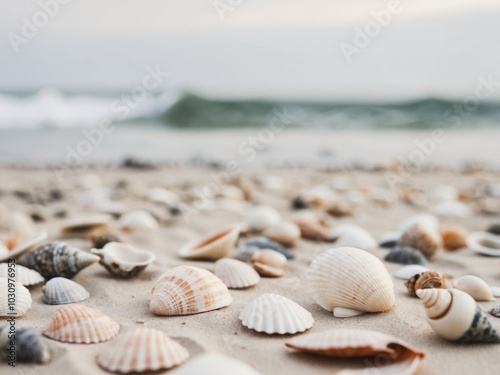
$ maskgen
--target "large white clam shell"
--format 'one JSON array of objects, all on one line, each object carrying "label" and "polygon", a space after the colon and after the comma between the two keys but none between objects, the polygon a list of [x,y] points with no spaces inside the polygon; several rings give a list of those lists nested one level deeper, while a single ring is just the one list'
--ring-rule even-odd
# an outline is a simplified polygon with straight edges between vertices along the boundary
[{"label": "large white clam shell", "polygon": [[226,286],[231,289],[237,289],[250,287],[259,283],[260,277],[258,273],[248,264],[235,259],[224,258],[217,261],[214,268],[214,274],[223,281]]},{"label": "large white clam shell", "polygon": [[108,344],[108,346],[98,354],[97,359],[98,364],[107,371],[122,373],[122,374],[149,371],[156,371],[162,369],[169,369],[183,363],[189,358],[189,354],[188,350],[173,340],[164,332],[159,330],[147,328],[140,328],[128,332],[119,336]]},{"label": "large white clam shell", "polygon": [[23,242],[18,245],[13,249],[7,253],[0,253],[0,261],[4,261],[10,258],[15,258],[24,253],[33,249],[45,241],[48,237],[47,232],[43,231],[29,239]]},{"label": "large white clam shell", "polygon": [[254,207],[247,213],[246,218],[246,222],[250,230],[255,231],[262,231],[271,226],[280,222],[281,218],[277,210],[272,207],[263,205]]},{"label": "large white clam shell", "polygon": [[195,375],[199,374],[210,375],[259,375],[261,374],[245,363],[223,355],[214,353],[208,353],[197,356],[183,365],[169,372],[168,375]]},{"label": "large white clam shell", "polygon": [[370,251],[378,247],[378,245],[374,237],[370,235],[367,231],[360,227],[356,225],[348,224],[342,224],[344,225],[339,225],[333,228],[329,231],[329,237],[335,241],[332,246],[337,247],[342,247],[349,246],[368,251]]},{"label": "large white clam shell", "polygon": [[[15,264],[14,269],[14,273],[15,277],[13,279],[25,286],[35,285],[40,283],[44,281],[44,278],[36,271],[25,267],[20,265]],[[8,263],[0,263],[0,277],[4,278],[8,278]]]},{"label": "large white clam shell", "polygon": [[308,270],[307,275],[310,293],[315,301],[328,311],[333,311],[335,316],[340,315],[345,316],[350,314],[354,315],[356,311],[345,311],[344,309],[356,310],[360,312],[380,312],[389,310],[394,304],[395,300],[394,289],[392,278],[382,262],[370,253],[362,250],[350,247],[341,247],[327,250],[314,259]]},{"label": "large white clam shell", "polygon": [[0,278],[0,316],[7,317],[13,316],[18,317],[25,315],[30,308],[32,303],[31,295],[28,289],[18,282],[11,282],[11,280],[7,278]]},{"label": "large white clam shell", "polygon": [[132,232],[151,232],[156,230],[159,228],[159,224],[157,220],[148,212],[143,210],[134,210],[136,211],[131,211],[121,216],[119,220],[119,224],[124,230]]},{"label": "large white clam shell", "polygon": [[232,249],[234,248],[239,236],[240,230],[240,226],[236,224],[234,225],[227,226],[219,230],[213,231],[206,234],[200,238],[189,242],[179,249],[178,253],[180,257],[187,259],[205,259],[216,260],[228,256]]},{"label": "large white clam shell", "polygon": [[471,296],[477,301],[495,301],[492,291],[490,287],[485,281],[480,278],[476,276],[470,275],[466,275],[458,278],[453,281],[453,286],[458,289],[467,293]]},{"label": "large white clam shell", "polygon": [[311,314],[301,306],[287,298],[276,294],[265,294],[258,297],[248,304],[239,315],[239,319],[241,320],[243,325],[258,332],[264,332],[268,334],[293,334],[304,331],[312,327],[314,320]]},{"label": "large white clam shell", "polygon": [[89,293],[83,286],[69,279],[61,277],[56,277],[51,279],[44,285],[43,290],[44,297],[43,298],[45,303],[53,305],[59,305],[83,301],[89,298]]},{"label": "large white clam shell", "polygon": [[476,232],[468,234],[470,235],[467,238],[467,246],[474,251],[481,254],[491,256],[500,257],[500,236],[491,233],[485,232]]}]

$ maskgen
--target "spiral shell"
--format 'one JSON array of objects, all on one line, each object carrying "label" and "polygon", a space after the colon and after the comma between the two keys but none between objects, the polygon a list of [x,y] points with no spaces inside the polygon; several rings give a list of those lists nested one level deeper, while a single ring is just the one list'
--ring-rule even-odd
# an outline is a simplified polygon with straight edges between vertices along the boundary
[{"label": "spiral shell", "polygon": [[229,375],[259,375],[261,374],[245,363],[223,355],[214,353],[208,353],[197,356],[183,365],[169,372],[168,375],[183,375],[206,374]]},{"label": "spiral shell", "polygon": [[399,246],[407,246],[415,248],[421,251],[428,258],[432,258],[442,245],[442,240],[438,231],[433,227],[417,222],[408,227],[403,233],[399,241]]},{"label": "spiral shell", "polygon": [[443,276],[437,272],[431,271],[426,271],[415,275],[405,282],[405,286],[407,287],[409,295],[416,297],[416,290],[422,289],[437,288],[445,288],[445,280]]},{"label": "spiral shell", "polygon": [[444,338],[452,341],[465,342],[500,342],[500,337],[489,321],[484,313],[479,307],[471,296],[466,293],[456,289],[422,289],[415,292],[421,300],[425,308],[427,319],[430,325],[437,334]]},{"label": "spiral shell", "polygon": [[134,373],[146,371],[156,371],[162,369],[169,369],[184,363],[189,357],[189,352],[182,346],[173,340],[165,333],[156,329],[144,328],[140,328],[128,332],[119,336],[114,340],[110,342],[106,348],[98,354],[97,359],[98,364],[104,369],[111,372],[116,372],[124,374],[129,373]]},{"label": "spiral shell", "polygon": [[189,266],[179,266],[165,272],[159,279],[152,291],[153,295],[150,304],[150,310],[154,313],[160,315],[185,315],[201,313],[221,308],[227,306],[232,302],[232,298],[226,286],[222,281],[209,271],[197,267]]},{"label": "spiral shell", "polygon": [[[38,284],[44,281],[44,278],[36,271],[17,264],[14,266],[15,280],[25,286],[29,286]],[[0,277],[8,278],[8,263],[0,263]]]},{"label": "spiral shell", "polygon": [[71,280],[60,277],[55,277],[48,281],[43,288],[43,292],[44,296],[43,299],[45,303],[53,305],[59,305],[83,301],[89,298],[89,293],[83,286]]},{"label": "spiral shell", "polygon": [[0,316],[7,317],[13,316],[18,317],[25,315],[30,308],[32,303],[31,295],[28,289],[18,282],[13,283],[7,278],[0,278]]},{"label": "spiral shell", "polygon": [[471,275],[464,275],[453,281],[453,286],[457,289],[467,293],[477,301],[494,301],[495,299],[491,289],[487,283],[479,277]]},{"label": "spiral shell", "polygon": [[[45,364],[51,359],[51,353],[47,344],[39,333],[33,328],[17,328],[15,331],[15,350],[16,361],[30,363]],[[8,330],[8,326],[0,327],[0,355],[7,360],[10,354],[9,352],[10,342],[9,335],[14,333]]]},{"label": "spiral shell", "polygon": [[232,249],[234,248],[240,233],[240,225],[230,225],[218,230],[210,232],[200,238],[189,242],[178,251],[179,256],[186,259],[203,259],[216,260],[228,256]]},{"label": "spiral shell", "polygon": [[259,283],[260,279],[259,275],[252,267],[245,263],[234,259],[224,258],[217,261],[215,264],[214,274],[230,289],[237,289],[250,287]]},{"label": "spiral shell", "polygon": [[394,304],[395,300],[394,289],[392,278],[382,262],[370,253],[359,249],[348,247],[341,247],[327,250],[314,259],[308,270],[307,275],[310,293],[315,301],[326,310],[331,311],[337,316],[336,311],[340,313],[344,309],[354,310],[360,312],[380,312],[389,310]]},{"label": "spiral shell", "polygon": [[395,246],[383,259],[388,262],[397,263],[408,265],[420,265],[424,266],[428,264],[427,260],[423,254],[418,250],[411,247]]}]

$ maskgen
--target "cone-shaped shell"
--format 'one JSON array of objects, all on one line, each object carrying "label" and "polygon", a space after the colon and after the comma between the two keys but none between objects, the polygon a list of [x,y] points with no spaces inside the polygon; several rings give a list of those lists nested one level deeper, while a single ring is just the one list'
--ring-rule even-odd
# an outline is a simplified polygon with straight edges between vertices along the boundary
[{"label": "cone-shaped shell", "polygon": [[380,312],[389,310],[394,304],[395,300],[394,289],[392,278],[382,262],[370,253],[359,249],[348,247],[341,247],[327,250],[314,259],[307,273],[309,289],[314,300],[326,310],[335,312],[335,308],[344,308],[368,312]]},{"label": "cone-shaped shell", "polygon": [[451,341],[466,342],[500,342],[500,337],[496,331],[491,325],[486,316],[476,303],[473,298],[466,293],[456,289],[421,289],[416,292],[425,307],[428,322],[436,333],[442,337]]},{"label": "cone-shaped shell", "polygon": [[500,257],[500,235],[497,235],[486,232],[475,232],[470,234],[467,238],[467,246],[474,251],[481,254],[491,256]]},{"label": "cone-shaped shell", "polygon": [[[25,315],[30,308],[32,303],[32,299],[29,290],[20,283],[18,282],[11,283],[8,278],[0,278],[0,316],[7,317],[13,316],[18,317]],[[13,305],[9,304],[13,302]]]},{"label": "cone-shaped shell", "polygon": [[199,374],[212,375],[259,375],[261,374],[245,363],[225,356],[220,354],[212,353],[208,353],[197,356],[183,365],[167,373],[170,375],[195,375]]},{"label": "cone-shaped shell", "polygon": [[60,308],[53,317],[50,324],[43,333],[46,336],[57,341],[71,343],[80,343],[89,344],[103,342],[109,340],[117,334],[121,326],[107,315],[91,308],[77,304],[72,304]]},{"label": "cone-shaped shell", "polygon": [[219,260],[215,264],[214,273],[229,289],[237,289],[250,287],[259,283],[260,279],[259,274],[249,265],[236,259],[224,258]]},{"label": "cone-shaped shell", "polygon": [[89,298],[89,293],[83,286],[71,280],[60,277],[56,277],[48,281],[43,288],[43,292],[44,296],[43,299],[45,303],[53,305],[59,305],[83,301]]},{"label": "cone-shaped shell", "polygon": [[178,251],[179,256],[186,259],[205,259],[216,260],[228,256],[232,249],[234,248],[239,236],[240,230],[240,225],[231,225],[222,229],[208,233],[200,238],[189,242]]},{"label": "cone-shaped shell", "polygon": [[[15,265],[14,270],[15,276],[13,279],[25,286],[35,285],[40,283],[44,281],[44,278],[36,271],[25,267],[20,265]],[[8,278],[8,263],[0,263],[0,277]]]},{"label": "cone-shaped shell", "polygon": [[60,276],[60,277],[71,278],[84,268],[96,262],[100,259],[97,255],[90,254],[70,246],[63,242],[58,241],[54,241],[39,247],[33,251],[24,255],[18,260],[18,264],[22,265],[35,270],[41,274],[44,278],[48,279]]},{"label": "cone-shaped shell", "polygon": [[419,250],[428,258],[432,258],[442,246],[442,239],[440,234],[435,228],[418,222],[411,225],[403,232],[399,242],[399,246],[405,246],[412,247]]},{"label": "cone-shaped shell", "polygon": [[268,334],[293,334],[304,331],[312,327],[314,320],[311,314],[301,306],[285,297],[275,294],[265,294],[258,297],[248,304],[240,314],[239,317],[243,325],[258,332],[264,332]]},{"label": "cone-shaped shell", "polygon": [[159,330],[147,328],[140,328],[128,332],[119,336],[114,340],[110,342],[106,348],[98,354],[97,359],[98,364],[104,369],[111,372],[125,373],[132,373],[148,371],[156,371],[162,369],[169,369],[179,365],[186,361],[189,357],[189,352],[182,346],[173,340],[164,332]]},{"label": "cone-shaped shell", "polygon": [[[33,328],[17,328],[15,333],[16,361],[20,362],[44,364],[50,360],[51,354],[47,344],[40,334]],[[9,333],[9,326],[0,327],[0,356],[7,360],[10,354],[9,351],[10,344]]]},{"label": "cone-shaped shell", "polygon": [[453,281],[453,286],[458,289],[467,293],[471,296],[477,301],[495,301],[492,290],[486,282],[480,278],[476,276],[470,275],[464,275]]},{"label": "cone-shaped shell", "polygon": [[0,261],[5,261],[10,258],[15,258],[28,251],[38,246],[46,240],[48,236],[47,232],[43,231],[26,241],[21,243],[6,253],[0,254]]},{"label": "cone-shaped shell", "polygon": [[191,266],[178,266],[164,273],[159,279],[152,291],[153,295],[150,304],[150,310],[154,313],[160,315],[183,315],[196,314],[221,308],[227,306],[232,302],[232,298],[225,284],[217,277],[207,270]]}]

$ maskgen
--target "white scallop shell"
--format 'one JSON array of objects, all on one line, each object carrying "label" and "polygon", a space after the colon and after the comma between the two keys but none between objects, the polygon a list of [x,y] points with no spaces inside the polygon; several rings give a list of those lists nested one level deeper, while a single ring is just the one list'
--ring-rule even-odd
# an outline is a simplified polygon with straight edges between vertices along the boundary
[{"label": "white scallop shell", "polygon": [[294,246],[301,236],[301,232],[299,226],[292,222],[279,222],[268,227],[264,230],[263,235],[268,238],[272,240],[280,243],[286,246]]},{"label": "white scallop shell", "polygon": [[481,254],[491,256],[500,257],[500,236],[491,233],[485,232],[474,232],[469,234],[467,238],[467,246],[474,251]]},{"label": "white scallop shell", "polygon": [[81,234],[85,235],[91,231],[98,229],[103,229],[107,227],[111,220],[111,216],[104,214],[83,218],[77,218],[66,220],[61,226],[60,232],[64,235],[74,235]]},{"label": "white scallop shell", "polygon": [[128,332],[119,336],[108,344],[108,346],[98,353],[97,360],[98,364],[107,371],[120,373],[124,374],[129,373],[135,373],[147,371],[156,371],[162,369],[170,369],[183,363],[189,358],[189,354],[188,350],[173,340],[164,332],[159,330],[147,328],[140,328]]},{"label": "white scallop shell", "polygon": [[[25,286],[35,285],[44,281],[44,278],[36,271],[16,264],[14,268],[15,280]],[[8,263],[0,263],[0,277],[4,278],[8,278]]]},{"label": "white scallop shell", "polygon": [[246,288],[258,284],[260,280],[259,274],[248,264],[235,259],[224,258],[219,260],[215,264],[214,273],[229,289],[235,289]]},{"label": "white scallop shell", "polygon": [[268,227],[272,225],[277,224],[281,219],[280,215],[277,210],[272,207],[268,206],[255,206],[247,213],[245,222],[248,224],[250,230],[255,231],[263,231]]},{"label": "white scallop shell", "polygon": [[428,226],[433,228],[437,230],[439,227],[439,221],[437,217],[431,214],[427,213],[421,213],[410,217],[404,221],[400,228],[401,232],[403,232],[404,231],[415,223],[420,223]]},{"label": "white scallop shell", "polygon": [[285,297],[275,294],[265,294],[258,297],[248,304],[239,315],[239,319],[241,320],[243,325],[258,332],[264,332],[268,334],[293,334],[304,331],[312,327],[314,320],[311,314],[301,306]]},{"label": "white scallop shell", "polygon": [[2,257],[0,254],[0,261],[4,261],[10,258],[15,258],[20,255],[35,248],[43,242],[48,238],[47,232],[43,231],[30,239],[18,245],[7,254]]},{"label": "white scallop shell", "polygon": [[148,212],[143,210],[134,210],[136,211],[131,211],[121,216],[119,220],[119,223],[123,229],[132,232],[151,232],[156,230],[159,228],[159,224],[157,220]]},{"label": "white scallop shell", "polygon": [[89,298],[89,293],[83,286],[69,279],[61,277],[56,277],[48,280],[43,289],[44,298],[43,299],[45,303],[53,305],[58,305],[78,302],[83,301]]},{"label": "white scallop shell", "polygon": [[428,270],[429,269],[425,267],[420,265],[414,264],[412,265],[407,265],[399,269],[394,275],[398,278],[405,280],[409,279],[413,276],[417,274],[419,274]]},{"label": "white scallop shell", "polygon": [[345,308],[365,312],[380,312],[389,310],[394,304],[395,300],[394,289],[392,278],[382,262],[370,253],[362,250],[350,247],[340,247],[327,250],[314,259],[308,270],[307,275],[310,293],[315,301],[326,310],[332,311],[336,317],[336,309],[343,308],[338,310],[345,317]]},{"label": "white scallop shell", "polygon": [[178,255],[183,258],[188,259],[205,259],[216,260],[228,256],[231,251],[234,247],[239,237],[240,229],[240,225],[234,224],[236,225],[230,225],[218,230],[207,233],[200,238],[189,242],[178,250]]},{"label": "white scallop shell", "polygon": [[336,226],[329,231],[329,237],[335,241],[332,246],[337,247],[343,247],[348,246],[353,247],[364,250],[369,251],[373,250],[378,247],[376,240],[365,230],[357,225],[347,224],[344,224]]},{"label": "white scallop shell", "polygon": [[479,277],[471,275],[466,275],[458,278],[453,281],[453,286],[457,289],[467,293],[477,301],[493,301],[495,300],[491,289],[487,283]]},{"label": "white scallop shell", "polygon": [[200,374],[213,375],[259,375],[261,374],[245,363],[223,355],[214,353],[205,353],[197,356],[183,365],[167,373],[170,375],[196,375]]},{"label": "white scallop shell", "polygon": [[[0,316],[5,317],[13,316],[18,317],[25,315],[30,308],[32,303],[32,299],[29,290],[20,283],[18,282],[11,283],[8,278],[0,278]],[[14,285],[8,285],[10,284],[16,284]]]}]

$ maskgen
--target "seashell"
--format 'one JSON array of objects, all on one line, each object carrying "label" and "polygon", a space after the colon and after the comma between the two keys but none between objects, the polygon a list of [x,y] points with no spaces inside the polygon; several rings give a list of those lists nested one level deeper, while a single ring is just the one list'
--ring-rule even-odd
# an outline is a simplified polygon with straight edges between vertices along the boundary
[{"label": "seashell", "polygon": [[500,287],[490,287],[491,291],[492,291],[493,297],[500,297]]},{"label": "seashell", "polygon": [[252,301],[243,309],[239,316],[239,318],[244,326],[259,332],[264,332],[268,334],[294,334],[299,332],[303,332],[313,326],[314,320],[311,314],[301,306],[287,298],[276,294],[263,294]]},{"label": "seashell", "polygon": [[286,265],[287,261],[285,256],[273,250],[265,250],[259,250],[253,253],[251,260],[252,265],[259,275],[265,277],[280,277],[284,275],[284,269]]},{"label": "seashell", "polygon": [[414,223],[404,231],[398,244],[401,246],[408,246],[419,250],[428,258],[432,258],[442,245],[442,240],[439,232],[435,229],[427,225],[419,223]]},{"label": "seashell", "polygon": [[[334,315],[340,314],[345,315],[345,309],[355,310],[359,312],[379,312],[389,310],[394,304],[395,298],[392,278],[382,262],[370,253],[359,249],[348,247],[341,247],[327,250],[314,259],[307,273],[309,288],[313,298],[320,306],[329,311],[333,311]],[[348,312],[348,314],[354,315],[356,311]]]},{"label": "seashell", "polygon": [[456,289],[423,289],[416,291],[417,296],[420,298],[425,308],[427,319],[431,327],[440,336],[448,340],[462,342],[500,342],[500,337],[489,321],[484,313],[479,307],[471,296],[466,293]]},{"label": "seashell", "polygon": [[97,355],[97,363],[104,369],[111,372],[116,372],[124,374],[148,371],[166,370],[184,363],[189,357],[189,353],[187,349],[173,340],[164,332],[159,330],[147,328],[140,328],[128,332],[119,336],[113,341]]},{"label": "seashell", "polygon": [[327,213],[335,217],[339,217],[352,216],[354,215],[354,209],[350,203],[342,201],[332,201],[330,202],[325,202],[323,205]]},{"label": "seashell", "polygon": [[238,247],[238,253],[245,257],[249,257],[259,250],[272,250],[277,252],[283,255],[288,259],[293,259],[294,255],[283,246],[276,242],[263,237],[257,237],[241,243]]},{"label": "seashell", "polygon": [[495,299],[491,289],[485,281],[480,278],[476,276],[470,275],[466,275],[453,280],[453,286],[457,289],[467,293],[477,301],[494,301]]},{"label": "seashell", "polygon": [[280,243],[286,246],[294,246],[301,236],[301,231],[299,227],[295,223],[291,222],[281,222],[270,226],[264,230],[263,235],[268,238],[272,240]]},{"label": "seashell", "polygon": [[428,270],[427,268],[417,264],[410,264],[412,265],[407,265],[399,269],[394,275],[398,278],[406,280],[410,279],[413,275],[419,274]]},{"label": "seashell", "polygon": [[[17,328],[15,331],[15,355],[16,361],[21,362],[44,364],[50,361],[51,357],[51,353],[48,346],[40,334],[33,328]],[[9,337],[11,333],[8,329],[8,326],[0,327],[0,354],[6,361],[10,355],[9,350],[11,346]]]},{"label": "seashell", "polygon": [[467,238],[467,246],[474,251],[481,254],[491,256],[500,257],[500,236],[485,232],[475,232],[470,234]]},{"label": "seashell", "polygon": [[206,353],[197,356],[183,365],[169,372],[169,375],[191,375],[195,374],[220,375],[259,375],[261,374],[245,363],[225,356],[220,354],[212,353]]},{"label": "seashell", "polygon": [[155,254],[149,251],[137,249],[131,245],[117,242],[110,242],[101,249],[92,249],[91,253],[100,256],[100,264],[104,266],[111,275],[123,278],[131,278],[137,275],[145,269],[150,264],[156,259]]},{"label": "seashell", "polygon": [[120,217],[119,222],[120,225],[123,230],[131,232],[151,232],[156,230],[159,228],[159,224],[157,220],[148,212],[143,210],[135,210],[137,211],[132,211],[125,214]]},{"label": "seashell", "polygon": [[179,204],[180,200],[179,196],[175,193],[166,189],[157,187],[158,188],[153,188],[149,190],[148,195],[148,200],[154,203],[158,203],[163,204],[170,207]]},{"label": "seashell", "polygon": [[470,207],[463,203],[458,201],[446,201],[438,204],[432,207],[432,211],[436,214],[440,216],[449,217],[459,217],[461,218],[470,216],[473,213]]},{"label": "seashell", "polygon": [[92,217],[71,219],[64,222],[62,225],[60,230],[62,235],[67,236],[81,236],[86,237],[89,233],[106,229],[111,219],[110,215],[97,215]]},{"label": "seashell", "polygon": [[179,256],[186,259],[205,259],[216,260],[228,256],[231,251],[234,247],[239,237],[240,229],[240,225],[233,225],[227,226],[221,229],[207,233],[200,238],[189,242],[178,251]]},{"label": "seashell", "polygon": [[489,311],[490,314],[498,318],[500,318],[500,304],[497,305]]},{"label": "seashell", "polygon": [[91,236],[90,239],[92,241],[93,247],[97,249],[101,249],[107,244],[111,242],[121,242],[119,238],[114,234],[110,232],[104,231],[103,232],[99,232]]},{"label": "seashell", "polygon": [[[18,282],[14,282],[15,286],[8,278],[0,278],[0,316],[5,317],[13,317],[11,316],[19,317],[25,315],[30,308],[32,303],[31,295],[28,289]],[[15,294],[15,301],[12,300],[12,294]]]},{"label": "seashell", "polygon": [[409,265],[420,265],[424,266],[428,264],[427,260],[421,251],[420,251],[411,247],[396,246],[384,257],[384,260],[388,262],[404,264]]},{"label": "seashell", "polygon": [[445,288],[445,280],[443,276],[437,272],[433,271],[426,271],[419,274],[414,275],[404,283],[410,296],[417,297],[416,290],[422,289],[437,288]]},{"label": "seashell", "polygon": [[376,240],[365,230],[359,226],[348,224],[344,224],[335,227],[329,231],[329,235],[330,239],[334,241],[333,247],[343,247],[347,246],[356,248],[368,251],[371,251],[378,247]]},{"label": "seashell", "polygon": [[83,301],[89,298],[89,293],[83,286],[71,280],[61,277],[55,277],[48,281],[43,288],[43,292],[44,296],[43,299],[45,303],[53,305],[59,305]]},{"label": "seashell", "polygon": [[380,236],[378,240],[378,246],[384,248],[392,248],[396,246],[401,236],[401,232],[387,232]]},{"label": "seashell", "polygon": [[32,237],[36,234],[36,227],[31,217],[25,213],[20,211],[14,211],[8,214],[3,224],[7,231],[20,237],[24,239]]},{"label": "seashell", "polygon": [[280,215],[277,210],[272,207],[263,205],[254,207],[247,213],[245,220],[249,227],[251,231],[260,232],[273,225],[279,223],[281,219]]},{"label": "seashell", "polygon": [[10,254],[10,252],[7,246],[0,240],[0,258],[9,258]]},{"label": "seashell", "polygon": [[187,315],[200,313],[222,308],[229,305],[233,300],[227,288],[223,282],[213,274],[207,270],[191,266],[180,266],[169,270],[161,276],[152,291],[153,296],[150,302],[150,310],[154,313],[160,315]]},{"label": "seashell", "polygon": [[400,228],[401,232],[402,232],[406,231],[409,227],[416,223],[419,223],[427,226],[433,228],[438,229],[439,227],[439,221],[437,217],[431,214],[427,213],[421,213],[411,217],[404,221]]},{"label": "seashell", "polygon": [[456,250],[462,248],[467,247],[467,239],[468,233],[466,229],[457,225],[449,226],[441,228],[440,233],[443,241],[443,245],[446,250]]},{"label": "seashell", "polygon": [[[387,362],[385,366],[377,366],[376,372],[402,375],[406,374],[410,375],[414,373],[420,362],[425,356],[425,352],[414,348],[404,341],[392,336],[382,333],[374,331],[359,329],[333,329],[326,331],[302,335],[291,339],[285,342],[286,346],[303,352],[324,356],[342,358],[356,358],[373,357],[384,358],[384,363]],[[359,373],[371,373],[370,369],[363,369]],[[393,372],[388,371],[394,368]],[[348,369],[346,373],[351,373]],[[353,373],[358,374],[355,370]]]},{"label": "seashell", "polygon": [[315,241],[327,242],[331,241],[327,228],[324,227],[318,224],[303,222],[298,222],[297,224],[301,232],[301,237],[307,239]]},{"label": "seashell", "polygon": [[80,188],[89,190],[92,189],[98,188],[102,186],[102,182],[99,176],[94,174],[87,174],[80,177],[77,182],[77,186]]},{"label": "seashell", "polygon": [[500,223],[494,223],[496,224],[491,224],[487,229],[486,231],[492,234],[496,235],[500,235]]},{"label": "seashell", "polygon": [[235,259],[224,258],[217,261],[215,264],[214,274],[230,289],[237,289],[250,287],[259,283],[260,279],[259,275],[252,267],[245,263]]},{"label": "seashell", "polygon": [[10,251],[9,254],[3,257],[0,257],[0,261],[4,261],[10,258],[14,258],[28,251],[29,251],[38,246],[42,243],[47,239],[47,232],[43,231],[37,235],[30,239],[20,244]]},{"label": "seashell", "polygon": [[58,241],[54,241],[41,246],[33,251],[26,254],[19,258],[18,263],[19,264],[37,271],[45,278],[48,279],[59,276],[69,278],[74,276],[84,268],[98,261],[99,257],[95,255],[84,252],[63,242]]},{"label": "seashell", "polygon": [[[15,277],[11,277],[24,286],[36,285],[44,281],[44,278],[36,271],[25,267],[20,265],[14,264],[14,270]],[[8,278],[8,263],[0,263],[0,277],[4,278]]]},{"label": "seashell", "polygon": [[43,333],[46,336],[57,341],[71,343],[83,343],[87,344],[96,343],[107,341],[118,334],[120,325],[107,315],[101,312],[79,304],[72,304],[60,308],[53,317],[49,325]]}]

